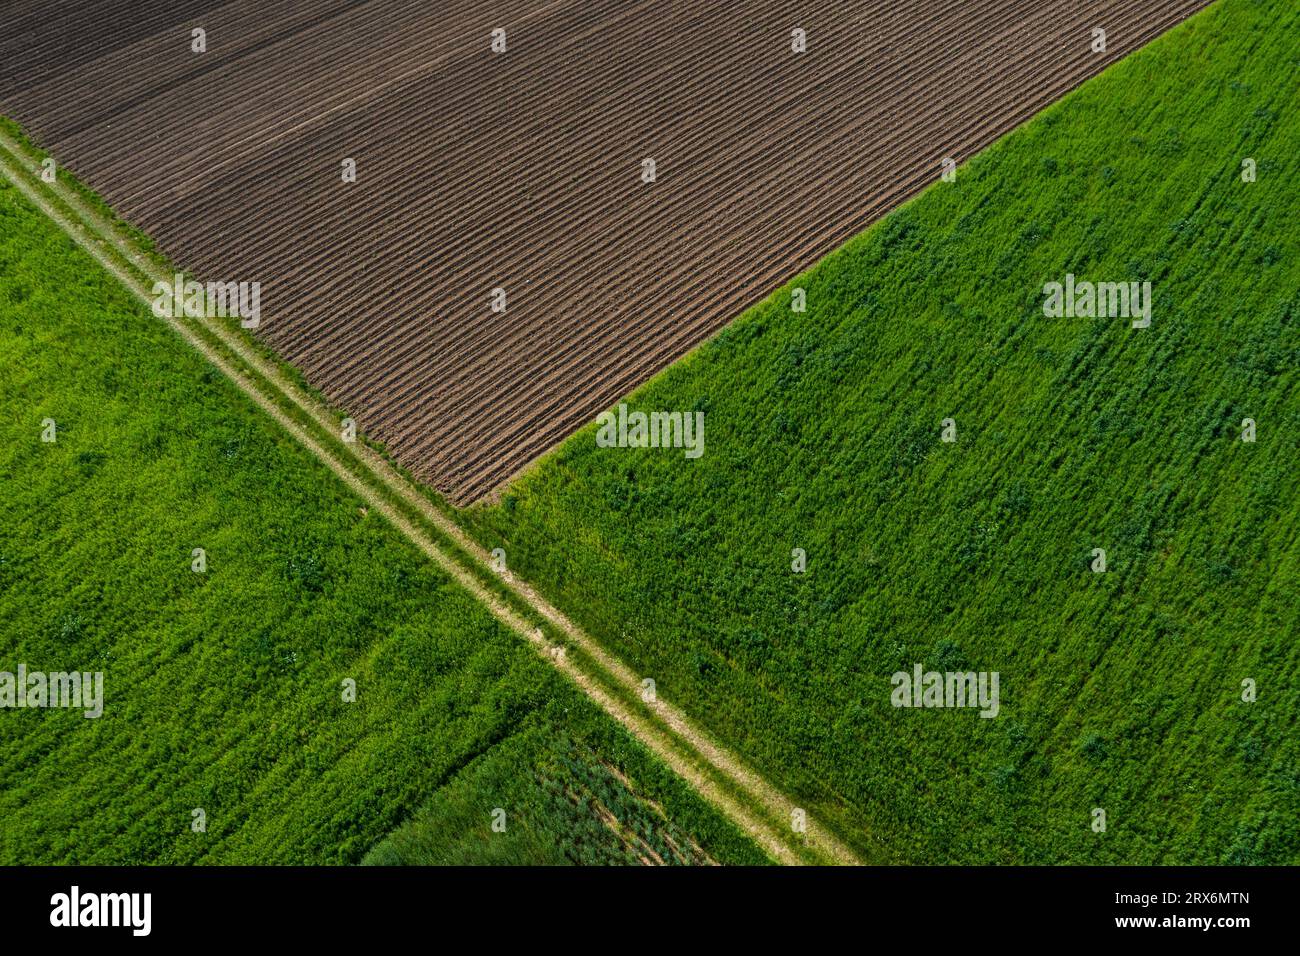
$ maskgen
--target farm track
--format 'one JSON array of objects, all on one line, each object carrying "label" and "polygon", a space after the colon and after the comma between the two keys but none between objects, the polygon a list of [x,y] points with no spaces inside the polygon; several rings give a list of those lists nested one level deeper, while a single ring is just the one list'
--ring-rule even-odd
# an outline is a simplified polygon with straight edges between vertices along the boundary
[{"label": "farm track", "polygon": [[[478,499],[767,293],[935,180],[941,157],[965,159],[1087,78],[1208,4],[1209,0],[924,0],[907,9],[886,1],[815,0],[793,15],[777,4],[508,0],[487,15],[471,0],[455,0],[436,16],[415,0],[229,3],[99,0],[45,20],[45,6],[18,2],[0,39],[0,108],[198,277],[263,282],[262,337],[411,472],[459,504]],[[487,37],[497,25],[508,29],[508,53],[491,54]],[[489,312],[489,291],[500,284],[509,294],[507,314]],[[208,53],[189,52],[192,26],[208,30]],[[790,29],[808,30],[809,52],[790,53]],[[339,162],[357,159],[359,182],[341,184]],[[1107,29],[1108,53],[1089,52],[1094,26]],[[640,183],[640,161],[656,160],[658,182]]]},{"label": "farm track", "polygon": [[[796,805],[659,696],[638,708],[641,679],[514,575],[498,576],[492,569],[490,556],[381,456],[361,442],[343,442],[338,434],[338,417],[292,382],[222,321],[165,319],[168,325],[218,369],[292,437],[505,625],[524,639],[661,760],[742,829],[776,861],[787,864],[815,862],[861,863],[854,852],[811,818],[799,837],[776,826],[774,820],[790,821]],[[72,190],[60,183],[42,184],[35,174],[39,158],[0,132],[0,174],[80,245],[144,305],[152,304],[151,283],[167,277],[161,266]],[[524,608],[560,637],[559,644],[519,613]],[[483,583],[487,578],[501,583],[512,599],[507,601]],[[566,644],[578,653],[566,654]]]}]

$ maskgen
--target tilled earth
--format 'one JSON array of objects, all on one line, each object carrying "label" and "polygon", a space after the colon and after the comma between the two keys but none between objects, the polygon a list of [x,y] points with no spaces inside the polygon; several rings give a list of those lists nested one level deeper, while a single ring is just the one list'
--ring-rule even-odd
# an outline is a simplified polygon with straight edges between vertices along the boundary
[{"label": "tilled earth", "polygon": [[[0,108],[199,279],[261,282],[261,336],[408,468],[459,504],[479,498],[754,302],[938,177],[944,156],[962,161],[1087,78],[1210,3],[1202,0],[868,0],[633,2],[629,0],[448,0],[265,0],[219,4],[194,0],[93,0],[67,5],[17,0],[0,8]],[[1107,52],[1092,52],[1094,27],[1106,30]],[[206,31],[207,52],[191,51],[193,29]],[[357,182],[342,182],[343,160],[356,160]],[[807,51],[791,51],[796,27],[807,33]],[[505,313],[490,308],[496,287],[506,291]],[[505,29],[506,52],[491,49],[496,28]],[[655,182],[642,182],[645,159],[654,159]]]}]

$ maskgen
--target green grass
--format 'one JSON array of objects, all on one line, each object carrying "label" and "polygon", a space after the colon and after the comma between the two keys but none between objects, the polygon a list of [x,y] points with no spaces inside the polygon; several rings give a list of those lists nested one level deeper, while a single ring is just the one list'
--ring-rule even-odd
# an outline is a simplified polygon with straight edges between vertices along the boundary
[{"label": "green grass", "polygon": [[[632,829],[649,813],[659,830],[721,862],[760,862],[759,852],[526,646],[432,566],[252,404],[7,185],[0,185],[0,572],[0,670],[103,671],[106,708],[98,720],[67,710],[0,710],[0,863],[358,863],[373,847],[390,861],[619,862],[627,860],[626,841],[596,815],[593,793]],[[40,441],[45,418],[57,421],[57,442]],[[207,551],[206,573],[191,570],[193,548]],[[504,834],[489,827],[496,806],[508,813]],[[195,808],[206,813],[206,833],[190,829]],[[357,701],[343,701],[343,681],[356,681]],[[611,775],[621,790],[600,789]]]},{"label": "green grass", "polygon": [[[634,409],[706,411],[706,453],[696,462],[673,450],[598,448],[589,426],[519,481],[494,505],[465,513],[485,545],[505,547],[513,567],[718,736],[874,860],[907,862],[1300,863],[1300,535],[1300,229],[1300,122],[1295,107],[1300,10],[1285,0],[1224,0],[1066,98],[783,289],[630,397]],[[889,677],[914,665],[1001,673],[1002,714],[986,721],[970,711],[894,709]],[[1042,286],[1069,273],[1095,281],[1149,280],[1155,285],[1152,327],[1132,330],[1125,319],[1045,319]],[[789,311],[791,287],[807,288],[807,314]],[[807,550],[808,573],[791,573],[791,549]],[[1107,573],[1090,571],[1092,548],[1107,550]],[[940,422],[956,419],[958,442],[940,442]],[[1239,440],[1245,417],[1259,423],[1256,443]],[[1258,182],[1241,181],[1244,158],[1257,161]],[[1244,679],[1257,681],[1258,701],[1240,699]],[[1105,833],[1091,829],[1094,807],[1107,812]]]}]

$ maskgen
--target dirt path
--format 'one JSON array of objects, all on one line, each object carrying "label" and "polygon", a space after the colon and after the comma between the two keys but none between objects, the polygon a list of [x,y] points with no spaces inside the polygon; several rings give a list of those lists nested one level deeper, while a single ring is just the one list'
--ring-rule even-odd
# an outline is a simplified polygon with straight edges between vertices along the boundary
[{"label": "dirt path", "polygon": [[[329,435],[338,434],[338,417],[292,382],[220,319],[195,319],[228,349],[237,363],[223,355],[184,321],[167,317],[166,322],[371,507],[388,519],[402,534],[480,601],[496,618],[527,641],[648,748],[746,832],[776,860],[792,865],[806,860],[796,849],[801,844],[840,864],[862,863],[852,851],[809,818],[805,835],[781,831],[766,820],[791,820],[796,805],[661,698],[652,703],[653,720],[639,715],[603,686],[603,681],[576,662],[506,604],[436,540],[393,508],[375,488],[375,484],[395,495],[470,556],[481,572],[492,573],[491,557],[393,467],[361,440],[354,443],[334,442],[329,449],[292,418],[263,389],[287,399]],[[147,306],[152,304],[152,281],[171,278],[74,191],[60,183],[44,184],[32,173],[37,160],[10,137],[0,134],[0,170],[11,183]],[[639,677],[516,576],[501,578],[506,587],[599,665],[608,680],[631,699],[639,699],[641,684]],[[710,770],[765,814],[756,814],[710,778]],[[367,480],[360,479],[331,449],[336,447],[364,468]],[[47,196],[55,199],[75,214],[75,219],[56,208]],[[127,268],[115,260],[114,253],[128,264]]]}]

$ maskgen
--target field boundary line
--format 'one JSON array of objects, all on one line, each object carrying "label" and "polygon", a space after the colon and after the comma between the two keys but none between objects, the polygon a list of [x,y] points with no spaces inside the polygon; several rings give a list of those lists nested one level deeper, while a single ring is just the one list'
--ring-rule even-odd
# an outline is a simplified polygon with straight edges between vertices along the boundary
[{"label": "field boundary line", "polygon": [[[299,442],[508,626],[522,636],[688,783],[725,813],[781,863],[802,862],[786,842],[705,777],[679,750],[683,743],[700,756],[710,769],[765,809],[769,815],[789,820],[797,807],[776,788],[660,698],[646,705],[664,727],[654,730],[568,658],[461,565],[353,473],[189,327],[172,317],[166,322],[250,397]],[[641,683],[631,670],[515,575],[497,575],[485,550],[362,439],[349,444],[337,436],[338,423],[320,401],[289,380],[235,332],[206,317],[201,325],[277,392],[301,410],[381,484],[407,504],[469,556],[479,571],[499,580],[517,598],[560,631],[611,677],[621,691],[638,699]],[[66,185],[42,183],[82,221],[83,228],[111,248],[146,279],[170,281],[152,257],[122,235],[120,229]],[[32,186],[0,161],[6,176],[27,198],[145,304],[153,304],[147,290],[77,230],[76,225],[42,199]],[[842,864],[862,863],[854,852],[809,818],[806,842]],[[35,157],[2,131],[0,145],[18,167],[34,179],[24,162]],[[665,741],[662,729],[679,739],[676,748]]]}]

